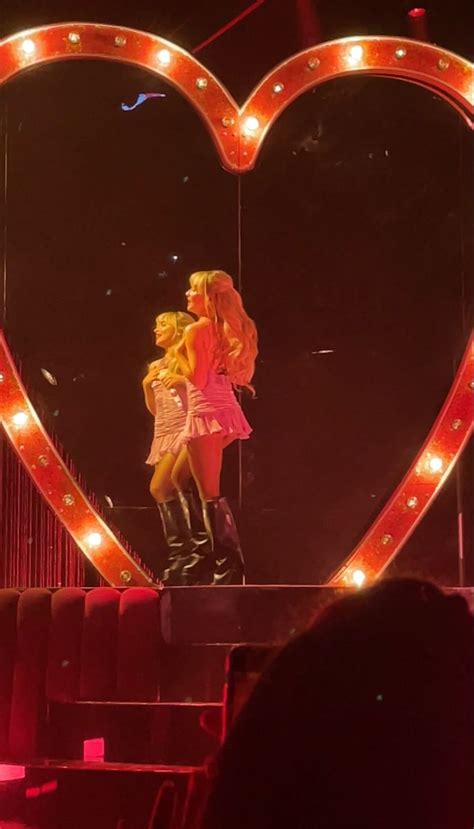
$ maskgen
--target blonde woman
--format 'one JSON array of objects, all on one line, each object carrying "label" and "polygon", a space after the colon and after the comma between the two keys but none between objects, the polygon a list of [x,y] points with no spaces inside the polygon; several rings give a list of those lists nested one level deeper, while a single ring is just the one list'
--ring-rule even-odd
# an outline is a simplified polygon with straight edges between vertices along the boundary
[{"label": "blonde woman", "polygon": [[175,352],[176,345],[181,340],[186,327],[194,322],[193,317],[183,312],[164,312],[157,317],[154,330],[156,345],[165,352],[163,357],[151,363],[143,382],[143,388],[146,406],[154,417],[154,437],[147,463],[155,467],[150,486],[150,492],[157,504],[161,517],[165,539],[169,552],[167,564],[161,580],[168,585],[178,585],[182,583],[181,570],[191,554],[203,543],[208,543],[207,534],[201,518],[201,527],[195,527],[194,539],[191,530],[190,508],[194,507],[190,497],[186,498],[184,492],[191,478],[184,434],[187,412],[186,380],[180,371]]},{"label": "blonde woman", "polygon": [[[255,324],[245,312],[240,295],[234,288],[232,278],[222,270],[194,272],[190,278],[190,287],[186,294],[188,310],[199,318],[185,329],[183,339],[176,349],[176,358],[181,373],[186,379],[188,410],[184,435],[187,445],[189,464],[202,501],[204,520],[208,530],[210,545],[197,549],[183,569],[183,577],[186,584],[204,584],[212,578],[215,585],[244,583],[244,563],[234,519],[226,498],[220,495],[220,481],[223,449],[234,440],[248,438],[251,430],[234,392],[234,388],[247,388],[254,392],[251,384],[257,352],[257,334]],[[163,382],[171,388],[173,381],[170,374]]]}]

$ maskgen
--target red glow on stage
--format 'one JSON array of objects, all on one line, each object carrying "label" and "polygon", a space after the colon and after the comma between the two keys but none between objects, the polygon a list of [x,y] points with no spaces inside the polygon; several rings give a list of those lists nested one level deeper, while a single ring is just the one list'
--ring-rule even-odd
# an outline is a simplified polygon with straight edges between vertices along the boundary
[{"label": "red glow on stage", "polygon": [[32,787],[28,787],[26,790],[26,798],[29,799],[35,799],[39,797],[41,793],[41,787],[39,786],[36,786]]},{"label": "red glow on stage", "polygon": [[56,780],[51,780],[41,786],[41,790],[44,794],[53,792],[57,790],[58,788],[58,781]]},{"label": "red glow on stage", "polygon": [[104,738],[92,738],[83,741],[83,757],[84,761],[93,762],[104,762],[105,742]]},{"label": "red glow on stage", "polygon": [[25,778],[25,766],[6,764],[0,764],[0,783],[4,782],[8,782],[20,780]]},{"label": "red glow on stage", "polygon": [[410,36],[419,41],[429,41],[428,30],[428,19],[426,9],[421,7],[415,7],[407,13]]},{"label": "red glow on stage", "polygon": [[44,794],[52,793],[58,789],[58,781],[54,779],[43,784],[39,786],[29,787],[26,790],[26,799],[35,799],[39,797]]}]

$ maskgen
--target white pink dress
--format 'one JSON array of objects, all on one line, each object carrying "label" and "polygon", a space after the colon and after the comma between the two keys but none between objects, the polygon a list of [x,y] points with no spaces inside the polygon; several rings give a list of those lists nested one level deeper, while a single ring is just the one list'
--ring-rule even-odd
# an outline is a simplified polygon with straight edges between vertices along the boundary
[{"label": "white pink dress", "polygon": [[[184,432],[186,423],[187,407],[186,386],[181,384],[175,388],[168,389],[157,379],[152,384],[155,401],[154,435],[150,453],[146,462],[151,465],[158,463],[165,454],[170,452],[174,455],[178,455],[181,449],[185,444]],[[162,372],[166,371],[166,363],[163,358],[152,365],[162,366]]]},{"label": "white pink dress", "polygon": [[186,381],[188,411],[184,431],[184,438],[186,442],[194,438],[220,432],[227,436],[232,436],[238,439],[245,439],[249,437],[252,430],[235,395],[231,382],[226,374],[210,370],[205,388],[200,389],[193,385],[190,381]]}]

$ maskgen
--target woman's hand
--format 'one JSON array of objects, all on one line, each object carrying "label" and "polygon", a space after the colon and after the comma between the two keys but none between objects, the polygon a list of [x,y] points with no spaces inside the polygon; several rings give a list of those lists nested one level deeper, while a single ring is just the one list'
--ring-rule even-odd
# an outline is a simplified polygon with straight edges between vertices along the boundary
[{"label": "woman's hand", "polygon": [[155,380],[159,379],[159,375],[161,370],[159,365],[156,363],[152,363],[149,367],[148,372],[143,381],[143,388],[149,388]]},{"label": "woman's hand", "polygon": [[174,388],[185,383],[185,379],[184,376],[168,371],[160,373],[160,380],[164,386],[168,389]]}]

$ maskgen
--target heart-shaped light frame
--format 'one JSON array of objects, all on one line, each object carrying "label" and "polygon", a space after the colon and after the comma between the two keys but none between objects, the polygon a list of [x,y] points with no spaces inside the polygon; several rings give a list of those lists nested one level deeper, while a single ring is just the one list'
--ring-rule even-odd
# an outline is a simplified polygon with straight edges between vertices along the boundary
[{"label": "heart-shaped light frame", "polygon": [[[307,90],[330,79],[350,75],[387,76],[418,84],[444,98],[473,129],[474,99],[474,66],[462,57],[430,44],[392,37],[352,37],[321,44],[294,55],[267,74],[240,108],[225,87],[198,61],[180,47],[149,33],[108,25],[85,23],[69,23],[45,26],[22,32],[0,41],[0,84],[31,67],[59,60],[83,58],[101,58],[142,67],[170,82],[196,109],[209,130],[224,168],[238,174],[252,170],[270,127],[288,105]],[[104,579],[112,586],[150,584],[148,576],[140,569],[96,511],[72,477],[42,425],[26,393],[5,340],[0,331],[0,419],[10,441],[47,503]],[[359,585],[378,576],[398,552],[431,505],[463,449],[473,429],[474,341],[471,337],[451,389],[429,435],[408,472],[364,537],[329,582],[334,585]]]}]

